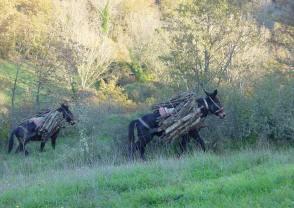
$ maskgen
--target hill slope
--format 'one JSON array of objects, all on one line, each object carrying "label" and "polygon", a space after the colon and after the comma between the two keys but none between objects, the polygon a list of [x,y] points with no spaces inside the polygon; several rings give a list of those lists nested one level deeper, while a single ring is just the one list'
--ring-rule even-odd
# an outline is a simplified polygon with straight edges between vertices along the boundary
[{"label": "hill slope", "polygon": [[[294,207],[294,169],[293,148],[282,152],[268,150],[258,151],[244,151],[237,153],[231,153],[223,155],[208,154],[196,154],[179,159],[160,159],[143,163],[134,163],[117,166],[95,167],[90,168],[86,167],[74,169],[56,170],[44,169],[44,172],[33,174],[24,173],[15,175],[4,176],[0,181],[0,207],[123,207],[251,207]],[[31,158],[26,158],[23,162],[27,162]]]},{"label": "hill slope", "polygon": [[[22,105],[25,103],[31,103],[35,101],[36,89],[36,81],[37,79],[34,70],[27,66],[23,64],[20,68],[18,78],[16,92],[16,105],[20,104]],[[0,108],[8,108],[10,105],[11,96],[12,92],[11,92],[13,87],[18,66],[14,64],[4,60],[0,60]],[[42,103],[51,102],[56,93],[61,96],[67,92],[67,90],[63,83],[59,80],[54,80],[49,77],[47,82],[41,87],[40,97]]]},{"label": "hill slope", "polygon": [[[17,69],[17,66],[6,61],[0,59],[0,106],[3,107],[10,105],[10,100],[11,92],[15,78]],[[30,88],[33,83],[34,77],[33,72],[28,69],[22,68],[21,67],[19,74],[17,85],[16,97],[21,96],[22,98],[26,96],[25,93]]]}]

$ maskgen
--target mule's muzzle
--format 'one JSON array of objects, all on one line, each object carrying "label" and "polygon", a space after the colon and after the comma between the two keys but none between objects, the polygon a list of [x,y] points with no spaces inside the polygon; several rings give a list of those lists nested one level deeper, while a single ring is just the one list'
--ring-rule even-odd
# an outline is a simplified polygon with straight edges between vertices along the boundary
[{"label": "mule's muzzle", "polygon": [[223,111],[222,113],[219,113],[218,116],[219,118],[224,119],[226,115]]},{"label": "mule's muzzle", "polygon": [[224,119],[226,115],[225,111],[224,113],[224,108],[223,107],[219,109],[216,113],[216,114],[220,119]]}]

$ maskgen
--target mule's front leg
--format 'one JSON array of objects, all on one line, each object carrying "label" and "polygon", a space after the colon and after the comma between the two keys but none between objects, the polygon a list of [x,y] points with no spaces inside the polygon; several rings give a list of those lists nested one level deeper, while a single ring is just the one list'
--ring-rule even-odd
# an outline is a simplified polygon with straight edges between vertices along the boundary
[{"label": "mule's front leg", "polygon": [[186,152],[187,150],[187,144],[189,140],[189,135],[187,134],[185,135],[183,135],[179,143],[180,148],[180,152],[178,152],[178,155],[180,158],[181,154],[182,154]]},{"label": "mule's front leg", "polygon": [[195,131],[194,138],[195,139],[197,143],[199,143],[201,147],[204,152],[206,151],[206,146],[204,141],[200,135],[198,131],[196,133]]},{"label": "mule's front leg", "polygon": [[44,146],[45,148],[46,141],[42,141],[40,147],[40,152],[43,152],[44,150]]},{"label": "mule's front leg", "polygon": [[51,145],[54,150],[55,150],[56,142],[59,131],[59,128],[55,133],[51,135]]},{"label": "mule's front leg", "polygon": [[51,145],[54,150],[55,150],[56,142],[56,137],[54,140],[52,137],[51,141]]},{"label": "mule's front leg", "polygon": [[47,134],[43,135],[42,135],[40,148],[40,152],[43,152],[44,150],[45,145],[48,139],[49,138]]}]

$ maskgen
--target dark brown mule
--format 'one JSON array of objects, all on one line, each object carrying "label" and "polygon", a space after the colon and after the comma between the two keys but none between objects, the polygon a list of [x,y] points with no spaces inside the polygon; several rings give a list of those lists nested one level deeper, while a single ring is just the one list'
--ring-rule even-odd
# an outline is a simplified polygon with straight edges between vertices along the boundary
[{"label": "dark brown mule", "polygon": [[[62,126],[59,126],[55,128],[52,132],[48,132],[46,135],[40,134],[39,135],[38,128],[35,121],[31,119],[22,123],[15,128],[11,133],[8,144],[8,154],[12,151],[14,143],[14,136],[17,137],[19,144],[16,150],[16,153],[20,152],[24,152],[27,156],[28,152],[25,147],[28,142],[33,141],[40,141],[41,143],[40,147],[40,151],[43,151],[46,143],[49,138],[51,138],[51,144],[53,149],[55,149],[56,140]],[[61,112],[64,120],[72,125],[75,124],[74,119],[74,117],[67,104],[61,104],[61,105],[56,111]]]},{"label": "dark brown mule", "polygon": [[[151,141],[154,136],[161,136],[163,132],[158,132],[155,130],[159,127],[157,121],[160,114],[157,112],[153,113],[147,114],[138,119],[131,121],[129,125],[129,155],[133,160],[134,152],[137,150],[139,150],[141,158],[145,161],[145,155],[144,157],[145,149],[146,145]],[[225,113],[220,101],[217,96],[217,89],[212,93],[205,92],[207,97],[197,99],[196,101],[199,108],[201,108],[202,118],[203,118],[210,114],[213,114],[221,118],[225,118]],[[197,143],[199,143],[204,152],[206,150],[204,141],[199,134],[199,129],[194,129],[189,132],[185,135],[183,135],[180,144],[181,151],[184,152],[186,149],[187,142],[189,141],[189,137],[195,139]],[[138,137],[138,141],[135,142],[135,138],[134,131],[137,127]]]}]

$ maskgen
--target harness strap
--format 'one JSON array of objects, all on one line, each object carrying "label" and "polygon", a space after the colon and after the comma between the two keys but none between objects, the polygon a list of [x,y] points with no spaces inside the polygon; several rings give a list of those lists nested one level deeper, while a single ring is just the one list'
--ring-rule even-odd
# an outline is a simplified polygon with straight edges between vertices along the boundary
[{"label": "harness strap", "polygon": [[213,113],[218,113],[224,109],[224,108],[220,106],[209,96],[208,95],[209,99],[213,102],[212,103],[219,109]]},{"label": "harness strap", "polygon": [[138,121],[140,121],[144,127],[148,128],[146,129],[151,129],[149,125],[141,118],[138,118]]},{"label": "harness strap", "polygon": [[206,110],[209,110],[209,107],[207,102],[205,98],[203,98],[203,101],[205,105]]}]

